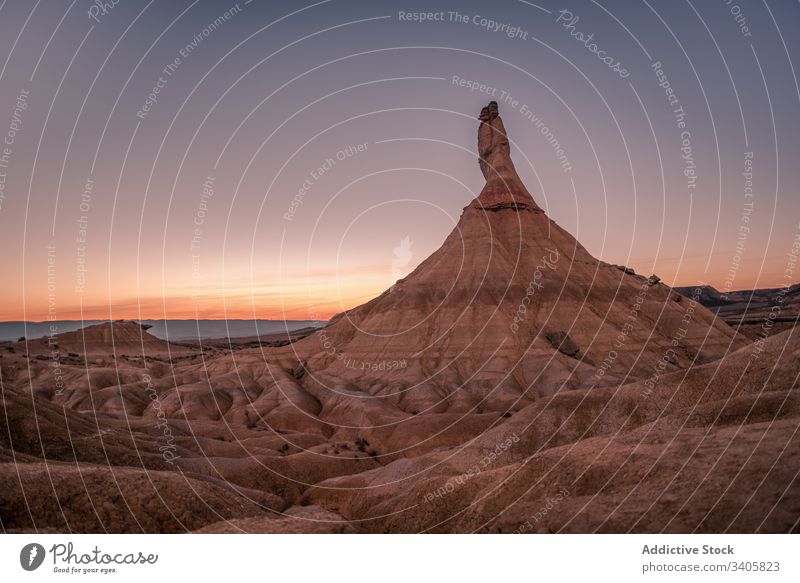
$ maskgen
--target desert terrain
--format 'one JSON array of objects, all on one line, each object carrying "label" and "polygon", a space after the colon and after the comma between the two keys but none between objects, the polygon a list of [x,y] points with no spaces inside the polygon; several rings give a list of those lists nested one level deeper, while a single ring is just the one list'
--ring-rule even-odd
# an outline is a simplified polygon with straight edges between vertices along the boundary
[{"label": "desert terrain", "polygon": [[0,344],[0,523],[4,532],[259,533],[386,533],[799,532],[800,520],[800,337],[796,312],[784,311],[779,326],[764,327],[776,289],[717,298],[708,288],[672,289],[657,278],[597,259],[544,212],[522,183],[511,159],[507,132],[494,102],[479,115],[477,157],[486,183],[437,252],[377,298],[334,317],[324,329],[308,329],[279,337],[174,344],[154,337],[136,321],[114,321],[55,336]]}]

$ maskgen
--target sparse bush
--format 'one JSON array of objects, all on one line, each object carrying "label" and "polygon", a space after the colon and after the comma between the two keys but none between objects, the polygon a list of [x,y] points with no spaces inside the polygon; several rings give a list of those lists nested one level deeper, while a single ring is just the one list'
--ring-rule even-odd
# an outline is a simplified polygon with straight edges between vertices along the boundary
[{"label": "sparse bush", "polygon": [[12,382],[16,380],[19,374],[19,367],[14,363],[8,361],[4,359],[0,359],[0,379],[4,382]]},{"label": "sparse bush", "polygon": [[162,363],[156,362],[147,367],[150,375],[154,378],[160,378],[164,376],[167,372],[167,368]]}]

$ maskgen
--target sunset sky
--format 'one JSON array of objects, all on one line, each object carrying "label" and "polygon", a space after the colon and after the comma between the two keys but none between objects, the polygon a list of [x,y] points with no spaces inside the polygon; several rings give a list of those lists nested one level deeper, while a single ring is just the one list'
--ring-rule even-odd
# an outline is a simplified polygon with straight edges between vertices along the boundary
[{"label": "sunset sky", "polygon": [[[499,102],[518,172],[541,207],[597,257],[677,285],[711,284],[720,289],[775,287],[800,281],[800,273],[787,272],[787,256],[800,232],[800,104],[798,35],[786,35],[800,20],[798,3],[629,1],[522,2],[254,1],[123,0],[103,13],[89,0],[37,2],[6,0],[0,8],[0,114],[0,230],[2,234],[0,320],[135,318],[216,318],[321,319],[375,297],[438,248],[484,183],[475,156],[477,113],[491,98]],[[423,23],[408,14],[421,11],[441,14]]]}]

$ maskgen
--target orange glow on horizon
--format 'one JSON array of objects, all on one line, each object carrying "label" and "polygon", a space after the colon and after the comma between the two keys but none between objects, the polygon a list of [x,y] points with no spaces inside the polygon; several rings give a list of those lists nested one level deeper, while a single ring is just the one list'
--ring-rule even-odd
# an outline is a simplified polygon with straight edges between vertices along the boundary
[{"label": "orange glow on horizon", "polygon": [[160,297],[152,295],[134,298],[120,296],[108,298],[93,297],[91,301],[84,298],[68,305],[58,305],[52,318],[47,301],[27,302],[24,309],[15,310],[13,306],[5,305],[0,312],[0,321],[99,320],[221,319],[264,320],[327,320],[336,314],[350,309],[364,303],[381,294],[388,286],[380,277],[362,277],[332,285],[317,285],[313,296],[303,281],[291,286],[293,293],[278,296],[274,293],[258,293],[243,288],[210,291],[205,289],[201,294],[192,295],[191,290],[183,290]]},{"label": "orange glow on horizon", "polygon": [[[66,320],[114,320],[118,319],[139,320],[182,319],[291,320],[328,320],[333,316],[368,302],[388,289],[384,282],[369,278],[360,286],[350,285],[345,288],[322,286],[315,294],[301,293],[278,297],[260,297],[245,290],[228,290],[224,293],[207,293],[200,297],[184,294],[168,295],[164,297],[150,296],[139,298],[112,298],[110,302],[97,299],[89,303],[58,306],[55,318],[50,318],[47,302],[27,303],[25,310],[6,309],[0,312],[0,321],[45,321],[49,319]],[[758,280],[757,288],[778,288],[788,285],[779,275]],[[685,277],[671,286],[676,287],[698,285],[709,280],[700,276],[694,279]],[[719,281],[711,281],[710,284],[720,290],[722,285]],[[753,288],[737,286],[737,290]]]}]

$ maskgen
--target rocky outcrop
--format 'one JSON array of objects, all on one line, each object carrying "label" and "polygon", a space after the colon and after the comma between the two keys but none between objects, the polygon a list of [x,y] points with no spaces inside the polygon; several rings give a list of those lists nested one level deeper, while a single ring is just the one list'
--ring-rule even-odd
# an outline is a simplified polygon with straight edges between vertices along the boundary
[{"label": "rocky outcrop", "polygon": [[579,347],[570,337],[566,332],[560,331],[546,333],[546,337],[553,347],[561,353],[571,357],[576,356],[580,351]]},{"label": "rocky outcrop", "polygon": [[[334,317],[327,328],[277,352],[293,367],[301,361],[306,363],[301,385],[330,412],[339,411],[375,422],[399,410],[407,414],[420,413],[513,411],[559,390],[614,385],[622,381],[649,377],[657,366],[671,371],[689,367],[696,360],[707,363],[749,343],[703,308],[674,302],[670,287],[598,260],[539,208],[520,180],[510,156],[509,139],[494,102],[481,111],[478,132],[479,163],[486,182],[479,196],[465,208],[457,225],[438,250],[390,290],[367,303]],[[547,339],[548,331],[559,330],[571,340],[565,344]],[[350,362],[366,363],[370,366],[352,368]],[[334,421],[351,425],[343,414]],[[386,364],[404,362],[400,369]]]},{"label": "rocky outcrop", "polygon": [[480,168],[487,183],[473,204],[477,207],[486,210],[498,210],[507,208],[542,212],[523,184],[516,171],[510,156],[510,144],[502,120],[499,115],[497,102],[492,101],[488,106],[483,108],[479,117],[480,122],[478,130],[478,152]]}]

